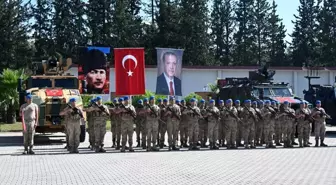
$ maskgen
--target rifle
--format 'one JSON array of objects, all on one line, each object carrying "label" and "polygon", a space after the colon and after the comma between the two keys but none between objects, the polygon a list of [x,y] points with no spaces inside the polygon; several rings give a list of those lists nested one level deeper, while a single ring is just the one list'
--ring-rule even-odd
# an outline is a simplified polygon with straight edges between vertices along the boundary
[{"label": "rifle", "polygon": [[156,116],[154,117],[158,117],[158,114],[154,111],[150,105],[151,104],[146,104],[146,107],[150,109],[152,115],[153,114]]},{"label": "rifle", "polygon": [[68,107],[73,110],[73,114],[72,112],[73,115],[78,114],[81,118],[85,118],[84,117],[81,111],[78,111],[80,110],[76,107],[73,107],[69,104],[67,104]]},{"label": "rifle", "polygon": [[135,119],[136,119],[136,116],[135,116],[133,111],[129,108],[125,108],[127,107],[125,105],[121,103],[120,106],[120,108],[124,108],[127,112],[129,114]]},{"label": "rifle", "polygon": [[187,108],[192,110],[193,112],[193,114],[198,115],[202,120],[203,118],[203,116],[199,113],[196,111],[189,105],[188,107],[187,105]]},{"label": "rifle", "polygon": [[175,111],[171,111],[173,110],[168,106],[167,107],[168,111],[172,112],[174,117],[175,117],[179,120],[181,120],[181,118],[177,115]]},{"label": "rifle", "polygon": [[292,112],[285,110],[282,112],[284,113],[288,116],[289,116],[294,119],[295,118],[296,118],[295,114],[292,113]]},{"label": "rifle", "polygon": [[271,107],[266,107],[271,113],[273,118],[274,117],[276,116],[276,111],[270,108]]},{"label": "rifle", "polygon": [[230,115],[230,116],[235,118],[236,120],[241,122],[240,118],[230,110],[228,108],[224,108],[224,110],[228,112]]},{"label": "rifle", "polygon": [[248,107],[245,106],[244,108],[249,112],[249,117],[251,117],[255,120],[253,121],[257,121],[256,117],[255,116],[252,111],[249,110]]},{"label": "rifle", "polygon": [[263,120],[263,118],[260,112],[258,111],[257,110],[257,109],[252,107],[255,111],[259,119],[259,120]]},{"label": "rifle", "polygon": [[104,107],[105,106],[100,106],[95,102],[93,102],[93,106],[94,105],[99,108],[99,111],[102,112],[106,113],[108,116],[109,114]]},{"label": "rifle", "polygon": [[[208,108],[206,108],[206,111],[210,113],[215,116],[216,119],[219,119],[220,117],[221,116]],[[194,113],[195,113],[195,112],[194,111]]]},{"label": "rifle", "polygon": [[320,110],[316,107],[315,108],[319,113],[320,111],[320,115],[321,117],[326,116],[326,119],[332,119],[332,117],[325,112],[326,111]]}]

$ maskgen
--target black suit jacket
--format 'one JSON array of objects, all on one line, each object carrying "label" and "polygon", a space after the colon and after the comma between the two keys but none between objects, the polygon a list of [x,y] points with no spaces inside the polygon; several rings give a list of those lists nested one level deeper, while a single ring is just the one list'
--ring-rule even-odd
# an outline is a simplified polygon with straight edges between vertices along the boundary
[{"label": "black suit jacket", "polygon": [[[167,82],[163,73],[161,75],[157,77],[156,94],[163,95],[170,95],[169,90],[169,88]],[[174,78],[174,82],[175,96],[182,96],[181,85],[181,80],[179,78],[175,77]]]}]

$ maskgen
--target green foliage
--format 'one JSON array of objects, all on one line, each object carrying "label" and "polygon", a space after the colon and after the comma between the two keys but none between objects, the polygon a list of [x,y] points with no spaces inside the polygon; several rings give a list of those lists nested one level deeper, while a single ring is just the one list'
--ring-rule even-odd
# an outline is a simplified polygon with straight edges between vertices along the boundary
[{"label": "green foliage", "polygon": [[89,106],[87,105],[91,102],[89,101],[94,97],[90,95],[81,95],[82,100],[83,102],[83,106]]},{"label": "green foliage", "polygon": [[138,100],[142,99],[143,100],[145,98],[150,98],[151,96],[155,96],[155,98],[156,102],[159,98],[163,99],[168,97],[167,96],[161,95],[156,95],[155,93],[148,90],[145,91],[147,92],[143,95],[137,96],[132,96],[132,104],[135,105],[137,104]]},{"label": "green foliage", "polygon": [[195,92],[191,93],[184,98],[184,101],[185,99],[186,103],[189,103],[192,98],[196,98],[198,101],[198,102],[203,98],[201,96],[196,94],[194,93]]}]

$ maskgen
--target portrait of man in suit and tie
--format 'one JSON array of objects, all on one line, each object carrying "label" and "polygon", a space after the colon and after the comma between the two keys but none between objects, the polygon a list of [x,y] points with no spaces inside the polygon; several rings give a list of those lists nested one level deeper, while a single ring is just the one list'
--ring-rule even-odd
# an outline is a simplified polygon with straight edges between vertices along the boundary
[{"label": "portrait of man in suit and tie", "polygon": [[156,94],[165,95],[178,96],[182,96],[181,84],[181,80],[180,78],[181,74],[182,58],[183,50],[158,49],[157,56],[159,57],[158,60],[158,73],[156,89]]}]

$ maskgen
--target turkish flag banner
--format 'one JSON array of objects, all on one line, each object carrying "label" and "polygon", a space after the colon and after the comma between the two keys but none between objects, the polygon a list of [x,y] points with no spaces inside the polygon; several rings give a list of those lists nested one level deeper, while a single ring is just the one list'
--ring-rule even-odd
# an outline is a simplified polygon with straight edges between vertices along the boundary
[{"label": "turkish flag banner", "polygon": [[145,69],[144,52],[144,48],[114,48],[115,68],[115,77],[116,91],[116,95],[141,95],[145,94]]}]

